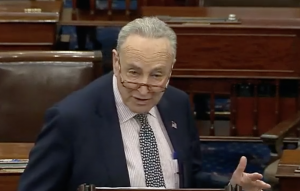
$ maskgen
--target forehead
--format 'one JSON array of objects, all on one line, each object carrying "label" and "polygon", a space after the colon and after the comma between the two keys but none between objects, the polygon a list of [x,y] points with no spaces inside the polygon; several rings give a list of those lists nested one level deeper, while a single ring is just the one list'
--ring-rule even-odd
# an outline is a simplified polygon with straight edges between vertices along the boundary
[{"label": "forehead", "polygon": [[122,57],[122,59],[124,59],[128,62],[132,62],[132,63],[136,62],[153,63],[151,62],[162,63],[167,63],[171,61],[172,60],[171,47],[169,40],[166,38],[147,38],[137,35],[130,35],[126,40],[122,46],[121,49],[120,53]]}]

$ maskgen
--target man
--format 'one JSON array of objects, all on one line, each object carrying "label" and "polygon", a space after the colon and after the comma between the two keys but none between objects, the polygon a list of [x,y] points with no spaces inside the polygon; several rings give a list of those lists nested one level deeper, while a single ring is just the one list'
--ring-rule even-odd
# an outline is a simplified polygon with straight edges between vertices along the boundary
[{"label": "man", "polygon": [[[29,163],[21,178],[18,191],[75,191],[79,185],[85,183],[103,187],[154,187],[177,188],[199,188],[203,185],[199,179],[201,171],[200,145],[197,130],[195,126],[187,94],[175,88],[168,85],[176,55],[176,34],[163,22],[156,18],[147,17],[130,22],[122,28],[118,36],[117,49],[112,51],[113,55],[113,73],[108,74],[96,80],[86,87],[72,94],[48,110],[45,117],[45,124],[29,157]],[[230,186],[241,185],[245,191],[258,191],[271,187],[259,179],[263,176],[257,173],[252,174],[244,173],[246,165],[246,158],[242,157],[239,164],[230,181]]]}]

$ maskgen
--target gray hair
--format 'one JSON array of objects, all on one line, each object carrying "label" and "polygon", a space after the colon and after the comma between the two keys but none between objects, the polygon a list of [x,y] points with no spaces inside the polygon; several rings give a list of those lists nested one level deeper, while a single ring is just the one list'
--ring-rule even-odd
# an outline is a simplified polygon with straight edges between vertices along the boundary
[{"label": "gray hair", "polygon": [[153,38],[167,38],[170,42],[171,48],[171,50],[175,60],[176,56],[177,42],[177,37],[174,31],[167,24],[156,17],[142,17],[144,18],[139,18],[132,21],[127,24],[123,27],[122,28],[119,33],[117,43],[117,49],[119,52],[122,45],[123,45],[129,35],[136,34],[144,37]]}]

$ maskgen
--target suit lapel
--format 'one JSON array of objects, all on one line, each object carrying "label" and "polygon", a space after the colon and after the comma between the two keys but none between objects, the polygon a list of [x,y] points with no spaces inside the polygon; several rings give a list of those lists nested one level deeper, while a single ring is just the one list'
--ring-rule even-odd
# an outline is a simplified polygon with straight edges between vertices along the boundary
[{"label": "suit lapel", "polygon": [[165,127],[168,134],[173,147],[175,152],[176,152],[180,149],[179,140],[180,136],[176,128],[172,126],[172,122],[175,122],[172,116],[172,112],[174,112],[170,109],[171,107],[168,103],[167,99],[163,97],[159,103],[158,105],[158,109],[160,113],[161,117]]},{"label": "suit lapel", "polygon": [[102,157],[104,157],[106,162],[105,166],[106,166],[109,177],[109,182],[111,187],[130,187],[130,183],[129,176],[127,168],[126,160],[120,127],[113,91],[112,80],[112,75],[110,75],[109,82],[107,82],[108,85],[102,90],[106,93],[102,93],[100,100],[103,100],[98,107],[98,113],[101,121],[98,123],[102,125],[99,127],[100,131],[100,135],[101,139],[99,140],[103,146],[101,150]]},{"label": "suit lapel", "polygon": [[[107,82],[103,82],[106,84],[99,88],[99,91],[103,90],[99,98],[101,102],[97,108],[97,112],[99,116],[99,124],[101,125],[99,128],[99,142],[101,142],[101,155],[105,160],[107,171],[109,178],[109,186],[114,187],[130,187],[130,183],[129,176],[127,168],[126,160],[119,121],[113,91],[112,78],[113,74],[111,72],[109,75],[104,77]],[[180,131],[172,125],[172,122],[176,122],[176,116],[173,116],[174,111],[171,109],[172,107],[165,96],[163,96],[158,105],[158,109],[165,127],[170,139],[172,145],[177,156],[179,167],[179,172],[183,172],[181,159],[182,147],[180,143],[180,137],[181,139]],[[180,173],[180,185],[182,188],[183,182],[183,173]]]},{"label": "suit lapel", "polygon": [[[179,172],[182,172],[182,163],[181,156],[183,151],[180,143],[180,136],[181,138],[180,131],[177,129],[176,124],[176,117],[171,114],[175,112],[171,109],[172,107],[166,98],[163,96],[161,100],[158,105],[158,109],[160,113],[161,117],[167,132],[171,142],[174,150],[174,155],[175,153],[178,162],[179,168]],[[180,174],[180,187],[182,187],[183,183],[183,178],[184,178],[182,173],[178,173]]]}]

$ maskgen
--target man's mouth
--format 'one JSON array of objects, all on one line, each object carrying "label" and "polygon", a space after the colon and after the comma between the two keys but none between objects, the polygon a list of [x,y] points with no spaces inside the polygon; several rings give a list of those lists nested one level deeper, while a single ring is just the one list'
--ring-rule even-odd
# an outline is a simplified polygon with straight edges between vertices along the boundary
[{"label": "man's mouth", "polygon": [[140,101],[146,101],[150,99],[147,99],[141,98],[133,97],[136,99]]},{"label": "man's mouth", "polygon": [[134,97],[134,98],[137,102],[139,104],[144,104],[151,99],[140,98]]}]

